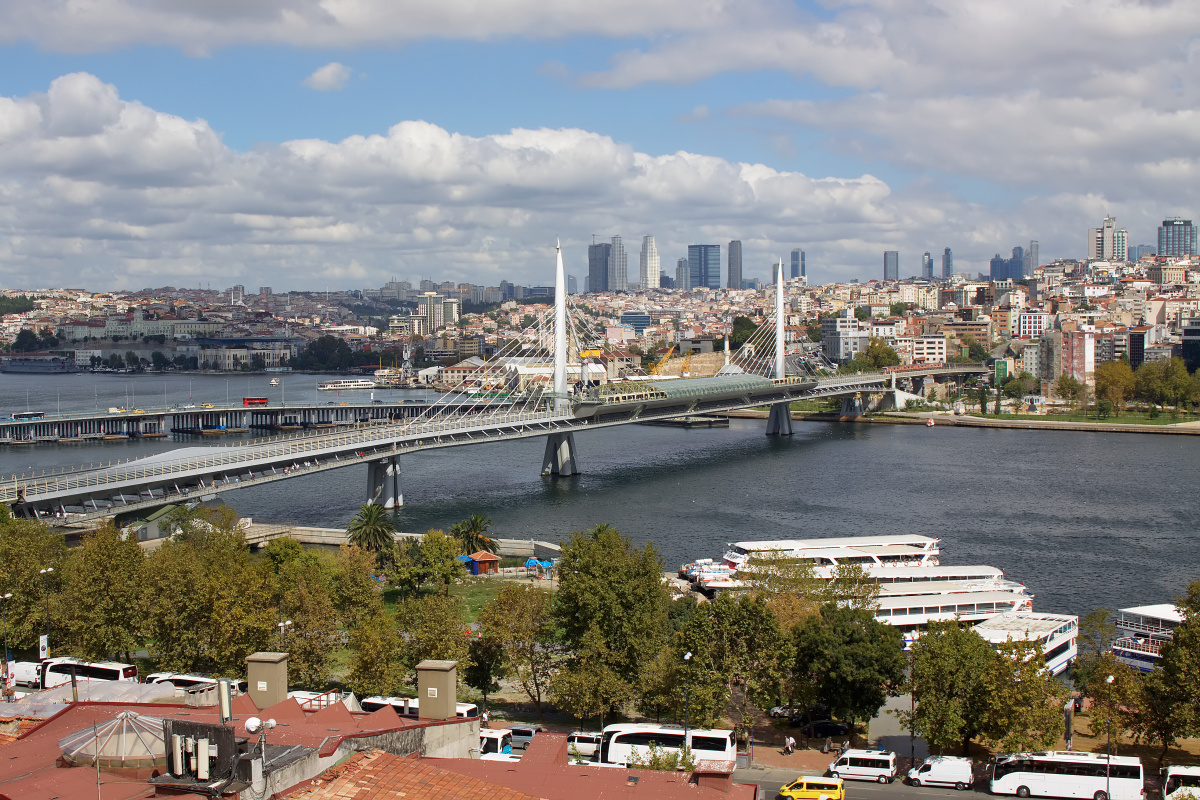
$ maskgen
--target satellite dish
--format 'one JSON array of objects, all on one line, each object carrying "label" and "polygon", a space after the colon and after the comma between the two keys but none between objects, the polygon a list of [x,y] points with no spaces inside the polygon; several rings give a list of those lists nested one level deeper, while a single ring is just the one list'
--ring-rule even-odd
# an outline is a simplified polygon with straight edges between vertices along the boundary
[{"label": "satellite dish", "polygon": [[256,734],[262,729],[263,723],[258,717],[252,716],[245,721],[245,728],[248,734]]}]

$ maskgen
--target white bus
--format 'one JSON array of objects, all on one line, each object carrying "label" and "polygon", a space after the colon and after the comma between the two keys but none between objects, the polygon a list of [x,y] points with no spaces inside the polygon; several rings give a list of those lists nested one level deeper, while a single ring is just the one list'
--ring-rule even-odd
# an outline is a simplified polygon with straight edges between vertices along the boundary
[{"label": "white bus", "polygon": [[685,743],[695,760],[727,761],[732,764],[736,761],[736,745],[733,730],[685,729],[681,725],[646,723],[621,723],[605,726],[599,749],[592,759],[602,764],[631,765],[635,754],[644,760],[650,755],[650,745],[656,745],[667,754],[680,752]]},{"label": "white bus", "polygon": [[[218,685],[219,679],[208,676],[188,673],[164,672],[158,672],[146,676],[144,680],[145,684],[170,684],[182,693],[192,690],[202,690]],[[248,685],[245,680],[229,679],[236,694],[245,694],[248,690]]]},{"label": "white bus", "polygon": [[138,671],[135,665],[109,661],[99,662],[86,662],[73,657],[58,657],[41,661],[39,681],[40,688],[44,689],[70,683],[73,673],[78,681],[138,681]]},{"label": "white bus", "polygon": [[1143,770],[1138,758],[1113,756],[1111,760],[1104,754],[1067,751],[1050,752],[1018,753],[999,757],[991,767],[990,790],[993,794],[1015,795],[1020,797],[1091,798],[1095,800],[1141,800],[1143,789]]},{"label": "white bus", "polygon": [[[385,707],[392,707],[397,714],[415,719],[419,717],[419,701],[415,698],[371,696],[360,700],[360,706],[364,711],[373,712]],[[479,717],[478,706],[471,703],[456,703],[456,717],[461,718]]]}]

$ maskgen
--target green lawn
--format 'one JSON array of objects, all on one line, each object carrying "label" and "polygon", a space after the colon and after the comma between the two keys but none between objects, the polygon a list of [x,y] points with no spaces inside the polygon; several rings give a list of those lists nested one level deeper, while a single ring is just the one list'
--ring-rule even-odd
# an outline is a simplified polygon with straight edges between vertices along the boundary
[{"label": "green lawn", "polygon": [[1080,412],[1057,413],[1042,415],[1005,413],[1000,415],[990,414],[982,415],[976,411],[970,412],[971,416],[978,416],[990,419],[1013,420],[1040,420],[1064,422],[1083,422],[1107,424],[1123,424],[1168,425],[1197,420],[1197,415],[1189,413],[1181,413],[1177,416],[1160,412],[1156,418],[1151,418],[1147,412],[1127,411],[1118,416],[1109,416],[1098,420],[1094,412],[1089,412],[1086,416]]},{"label": "green lawn", "polygon": [[[469,623],[478,621],[479,612],[485,604],[494,598],[504,587],[513,583],[523,583],[545,588],[546,592],[550,590],[546,581],[533,580],[523,577],[504,578],[498,577],[479,577],[469,576],[460,584],[450,586],[450,596],[462,598],[466,604],[465,621]],[[384,593],[384,602],[389,611],[395,611],[396,605],[400,598],[400,593],[394,589],[387,589]],[[428,594],[435,590],[431,587],[426,587],[421,592]]]}]

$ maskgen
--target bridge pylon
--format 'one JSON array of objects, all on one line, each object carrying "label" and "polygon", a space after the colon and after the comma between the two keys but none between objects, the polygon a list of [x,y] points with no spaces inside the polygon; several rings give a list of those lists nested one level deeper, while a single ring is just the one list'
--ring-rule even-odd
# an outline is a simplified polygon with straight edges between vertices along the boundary
[{"label": "bridge pylon", "polygon": [[[784,295],[784,269],[781,257],[776,267],[775,308],[775,378],[780,379],[786,378]],[[790,406],[790,401],[771,404],[766,431],[767,436],[789,436],[793,434]]]},{"label": "bridge pylon", "polygon": [[403,497],[400,482],[400,466],[398,457],[393,456],[388,458],[370,462],[368,466],[368,497],[367,504],[382,505],[386,510],[403,507]]},{"label": "bridge pylon", "polygon": [[572,476],[580,473],[574,440],[572,432],[556,432],[548,435],[546,445],[541,474],[545,476],[549,475]]}]

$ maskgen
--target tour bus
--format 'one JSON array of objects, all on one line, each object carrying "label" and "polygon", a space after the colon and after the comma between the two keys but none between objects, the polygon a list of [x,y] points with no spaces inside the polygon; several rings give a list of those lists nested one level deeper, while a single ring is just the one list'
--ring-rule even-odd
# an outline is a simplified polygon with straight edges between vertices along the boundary
[{"label": "tour bus", "polygon": [[[168,683],[174,686],[177,690],[186,691],[196,689],[204,689],[218,685],[218,678],[194,674],[170,672],[158,672],[146,676],[144,680],[145,684],[153,684]],[[230,680],[235,693],[242,694],[246,693],[249,687],[245,680]]]},{"label": "tour bus", "polygon": [[1107,756],[1103,754],[1068,751],[1021,753],[999,756],[991,767],[990,790],[993,794],[1015,795],[1019,797],[1092,798],[1111,800],[1140,800],[1143,792],[1143,774],[1140,759],[1133,757]]},{"label": "tour bus", "polygon": [[137,666],[110,661],[98,662],[86,662],[73,657],[57,657],[42,661],[39,682],[42,689],[70,683],[73,673],[78,681],[123,681],[138,682]]},{"label": "tour bus", "polygon": [[[419,715],[419,701],[415,698],[372,696],[360,700],[360,706],[365,711],[372,712],[390,706],[400,715],[416,719]],[[456,703],[456,717],[461,718],[479,717],[478,705],[470,703]]]},{"label": "tour bus", "polygon": [[24,412],[14,412],[10,417],[15,421],[33,421],[45,419],[45,412],[39,411],[26,411]]},{"label": "tour bus", "polygon": [[630,766],[635,755],[644,760],[650,755],[650,745],[657,745],[665,754],[678,753],[685,744],[695,759],[728,762],[732,765],[736,760],[736,745],[733,730],[690,729],[686,731],[682,726],[671,724],[639,723],[619,723],[605,727],[599,750],[592,760],[602,764]]}]

